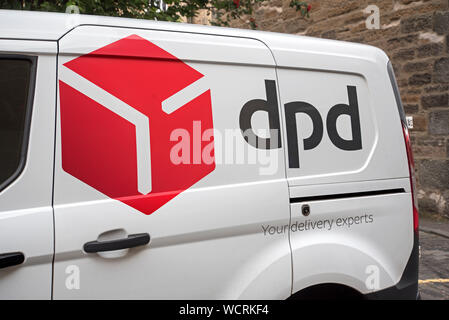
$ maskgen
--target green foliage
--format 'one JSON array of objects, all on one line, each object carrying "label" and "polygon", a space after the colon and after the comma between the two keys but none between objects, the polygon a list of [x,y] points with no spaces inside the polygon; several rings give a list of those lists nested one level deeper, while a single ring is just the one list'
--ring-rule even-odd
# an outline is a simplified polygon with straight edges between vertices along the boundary
[{"label": "green foliage", "polygon": [[[4,9],[31,10],[57,12],[66,12],[66,8],[72,5],[77,6],[81,14],[88,14],[127,17],[166,21],[180,21],[181,17],[185,17],[188,19],[195,18],[200,10],[205,10],[211,19],[210,20],[213,25],[222,25],[227,26],[231,20],[239,18],[243,16],[252,14],[254,5],[264,0],[165,0],[167,7],[165,11],[160,10],[158,0],[55,0],[51,1],[43,0],[0,0],[0,8]],[[292,0],[291,6],[294,6],[303,13],[308,16],[308,10],[307,3]],[[253,28],[257,28],[253,18],[249,25]]]},{"label": "green foliage", "polygon": [[302,16],[304,17],[305,15],[308,19],[309,16],[309,13],[311,9],[311,5],[307,4],[307,2],[302,1],[292,0],[290,3],[290,7],[295,7],[296,9],[296,11],[300,11]]}]

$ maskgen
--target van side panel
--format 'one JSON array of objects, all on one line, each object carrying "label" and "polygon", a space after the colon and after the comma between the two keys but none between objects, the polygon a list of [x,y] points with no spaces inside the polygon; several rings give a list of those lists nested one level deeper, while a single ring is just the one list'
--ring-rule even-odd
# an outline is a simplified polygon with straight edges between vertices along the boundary
[{"label": "van side panel", "polygon": [[[380,50],[366,46],[339,42],[310,40],[306,38],[297,38],[287,43],[285,38],[266,37],[266,42],[270,47],[276,60],[280,91],[284,142],[286,146],[287,176],[290,191],[291,213],[290,237],[293,259],[293,292],[321,283],[340,283],[351,287],[364,294],[377,291],[397,284],[401,278],[413,247],[413,218],[407,158],[400,119],[386,66],[388,59]],[[304,206],[309,209],[304,215]]]}]

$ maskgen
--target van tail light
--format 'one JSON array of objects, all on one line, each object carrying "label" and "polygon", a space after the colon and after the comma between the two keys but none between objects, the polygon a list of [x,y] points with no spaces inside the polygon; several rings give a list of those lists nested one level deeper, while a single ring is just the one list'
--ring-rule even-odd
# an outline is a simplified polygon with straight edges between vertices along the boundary
[{"label": "van tail light", "polygon": [[416,188],[415,169],[412,150],[411,147],[411,143],[409,134],[408,129],[406,123],[402,122],[402,126],[407,153],[408,163],[410,179],[410,183],[412,196],[413,216],[413,221],[414,231],[418,233],[419,221],[418,204],[417,199]]}]

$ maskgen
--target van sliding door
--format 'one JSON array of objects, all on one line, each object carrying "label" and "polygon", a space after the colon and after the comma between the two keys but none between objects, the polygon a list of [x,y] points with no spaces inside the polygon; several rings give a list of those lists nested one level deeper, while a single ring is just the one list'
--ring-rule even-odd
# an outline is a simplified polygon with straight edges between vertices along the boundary
[{"label": "van sliding door", "polygon": [[[265,80],[276,80],[273,57],[266,46],[255,40],[181,32],[81,25],[60,39],[58,110],[55,180],[56,253],[55,258],[55,298],[133,298],[192,299],[289,297],[291,287],[291,257],[287,233],[265,234],[263,227],[273,225],[289,225],[288,191],[282,149],[258,149],[247,142],[241,132],[239,121],[242,108],[248,101],[267,99]],[[269,129],[268,118],[263,113],[250,119],[255,126]]]}]

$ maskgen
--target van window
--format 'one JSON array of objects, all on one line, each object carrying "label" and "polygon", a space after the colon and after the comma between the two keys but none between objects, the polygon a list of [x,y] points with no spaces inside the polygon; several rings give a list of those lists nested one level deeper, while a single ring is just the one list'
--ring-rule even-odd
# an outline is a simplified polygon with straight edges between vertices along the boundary
[{"label": "van window", "polygon": [[18,176],[22,170],[25,164],[26,151],[30,121],[32,94],[33,90],[31,81],[34,77],[33,67],[34,63],[34,59],[30,58],[22,58],[14,56],[8,56],[4,57],[0,56],[0,190],[4,188]]}]

